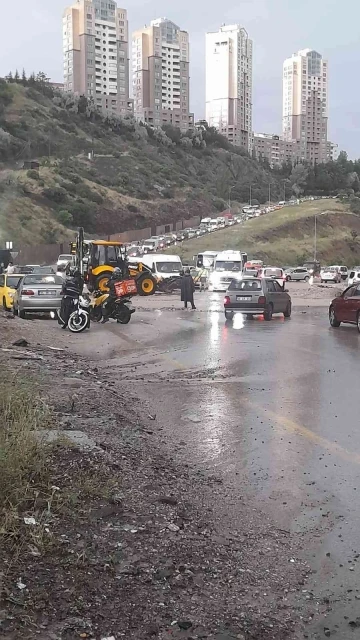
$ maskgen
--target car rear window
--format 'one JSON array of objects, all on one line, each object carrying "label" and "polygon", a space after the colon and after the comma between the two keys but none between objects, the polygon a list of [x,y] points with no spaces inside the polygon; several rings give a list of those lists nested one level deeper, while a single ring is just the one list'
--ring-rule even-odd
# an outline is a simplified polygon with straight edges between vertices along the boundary
[{"label": "car rear window", "polygon": [[62,285],[64,281],[60,276],[52,275],[40,275],[42,274],[35,275],[31,275],[25,276],[23,280],[23,284],[30,285],[36,285],[49,284]]},{"label": "car rear window", "polygon": [[6,285],[10,288],[16,288],[18,285],[22,277],[20,276],[16,276],[8,275],[6,279]]},{"label": "car rear window", "polygon": [[282,269],[271,268],[268,268],[264,269],[264,275],[267,277],[277,277],[281,278],[283,276],[283,272]]},{"label": "car rear window", "polygon": [[229,290],[242,291],[260,291],[262,288],[262,284],[260,280],[253,279],[255,280],[234,280],[231,282],[229,286]]}]

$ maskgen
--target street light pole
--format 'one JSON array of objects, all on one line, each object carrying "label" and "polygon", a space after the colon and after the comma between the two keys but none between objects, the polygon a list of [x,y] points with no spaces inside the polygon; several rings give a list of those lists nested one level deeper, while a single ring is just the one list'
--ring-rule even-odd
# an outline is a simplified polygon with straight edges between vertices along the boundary
[{"label": "street light pole", "polygon": [[252,185],[250,185],[249,190],[249,204],[251,208],[252,205]]},{"label": "street light pole", "polygon": [[268,191],[268,202],[270,206],[271,200],[271,183],[269,183],[268,188],[269,186]]},{"label": "street light pole", "polygon": [[317,214],[315,214],[314,219],[314,261],[318,260],[317,259]]}]

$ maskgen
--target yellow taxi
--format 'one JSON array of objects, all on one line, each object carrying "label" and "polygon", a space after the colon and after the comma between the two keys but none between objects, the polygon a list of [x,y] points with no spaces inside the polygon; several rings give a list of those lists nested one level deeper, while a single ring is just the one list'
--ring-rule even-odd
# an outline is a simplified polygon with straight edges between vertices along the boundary
[{"label": "yellow taxi", "polygon": [[23,276],[23,274],[8,274],[0,274],[0,303],[5,310],[11,310],[13,306],[13,299],[16,287]]}]

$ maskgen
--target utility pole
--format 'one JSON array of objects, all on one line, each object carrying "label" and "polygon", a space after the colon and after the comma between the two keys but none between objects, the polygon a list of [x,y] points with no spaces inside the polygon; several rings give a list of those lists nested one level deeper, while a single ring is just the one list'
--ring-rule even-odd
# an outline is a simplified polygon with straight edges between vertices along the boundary
[{"label": "utility pole", "polygon": [[252,185],[250,185],[249,190],[249,205],[252,206]]},{"label": "utility pole", "polygon": [[315,213],[314,220],[314,261],[318,260],[317,259],[317,216]]},{"label": "utility pole", "polygon": [[286,182],[284,179],[283,184],[283,200],[286,201]]},{"label": "utility pole", "polygon": [[268,188],[268,202],[270,206],[271,200],[271,183],[269,183]]}]

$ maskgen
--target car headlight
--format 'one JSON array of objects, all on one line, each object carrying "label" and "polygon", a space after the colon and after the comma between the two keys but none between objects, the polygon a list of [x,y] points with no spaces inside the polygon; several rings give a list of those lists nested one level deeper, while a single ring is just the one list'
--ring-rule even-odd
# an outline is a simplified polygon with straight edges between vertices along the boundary
[{"label": "car headlight", "polygon": [[9,292],[11,293],[8,294],[10,299],[13,299],[14,297],[14,293]]}]

